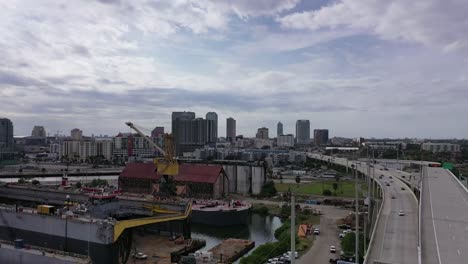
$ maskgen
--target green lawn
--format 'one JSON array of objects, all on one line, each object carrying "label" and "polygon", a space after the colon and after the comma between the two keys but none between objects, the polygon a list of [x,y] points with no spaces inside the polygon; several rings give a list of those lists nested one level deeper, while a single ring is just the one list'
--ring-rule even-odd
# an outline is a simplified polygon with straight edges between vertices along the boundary
[{"label": "green lawn", "polygon": [[[334,196],[333,184],[336,180],[326,180],[324,181],[317,181],[309,183],[300,183],[299,185],[294,183],[275,183],[275,186],[278,192],[286,192],[289,188],[294,193],[299,194],[322,195],[323,190],[327,189],[331,191]],[[350,197],[354,197],[355,195],[354,181],[339,181],[336,196]],[[362,191],[367,191],[367,184],[364,182],[359,182],[360,190],[361,190],[360,195],[362,198]]]}]

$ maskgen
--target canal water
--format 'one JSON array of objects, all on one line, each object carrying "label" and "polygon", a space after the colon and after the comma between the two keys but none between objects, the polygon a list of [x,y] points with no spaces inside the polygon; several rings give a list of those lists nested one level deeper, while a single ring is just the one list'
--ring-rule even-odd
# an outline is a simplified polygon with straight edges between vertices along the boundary
[{"label": "canal water", "polygon": [[[246,239],[255,241],[255,248],[268,242],[275,241],[274,235],[274,231],[281,226],[282,222],[280,218],[275,216],[264,216],[257,214],[251,214],[247,225],[224,227],[216,227],[197,224],[191,224],[192,237],[206,240],[206,246],[202,250],[207,250],[217,245],[227,238],[231,238]],[[249,253],[244,256],[248,255],[255,250],[253,248]],[[238,261],[234,263],[240,262]]]}]

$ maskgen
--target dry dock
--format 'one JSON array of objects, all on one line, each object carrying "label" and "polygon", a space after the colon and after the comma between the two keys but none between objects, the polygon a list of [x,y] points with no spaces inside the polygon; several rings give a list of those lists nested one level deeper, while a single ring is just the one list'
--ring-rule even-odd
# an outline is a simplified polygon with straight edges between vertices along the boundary
[{"label": "dry dock", "polygon": [[232,238],[225,240],[220,244],[207,251],[214,253],[213,254],[213,257],[222,263],[231,263],[235,261],[241,257],[249,251],[255,246],[255,242],[250,240],[235,239]]}]

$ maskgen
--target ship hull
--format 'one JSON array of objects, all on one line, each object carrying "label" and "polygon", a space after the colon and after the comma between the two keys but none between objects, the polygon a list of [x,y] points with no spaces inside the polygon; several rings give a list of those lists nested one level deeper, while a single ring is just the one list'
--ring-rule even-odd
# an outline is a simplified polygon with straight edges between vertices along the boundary
[{"label": "ship hull", "polygon": [[248,223],[249,216],[250,212],[250,208],[247,208],[239,210],[206,210],[192,209],[192,213],[191,220],[192,223],[202,224],[216,226],[223,226],[244,225]]},{"label": "ship hull", "polygon": [[117,248],[111,244],[102,244],[75,239],[71,238],[65,239],[65,237],[52,235],[44,233],[14,228],[10,227],[0,226],[0,239],[13,241],[14,239],[19,238],[23,239],[25,244],[54,249],[62,251],[66,251],[83,255],[89,255],[94,263],[118,263],[118,255]]}]

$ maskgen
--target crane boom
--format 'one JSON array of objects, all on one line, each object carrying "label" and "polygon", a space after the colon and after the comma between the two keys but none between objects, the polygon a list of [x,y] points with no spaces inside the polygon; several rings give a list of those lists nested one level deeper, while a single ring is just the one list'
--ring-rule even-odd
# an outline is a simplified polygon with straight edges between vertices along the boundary
[{"label": "crane boom", "polygon": [[142,137],[154,148],[160,152],[165,158],[158,158],[154,159],[154,163],[157,167],[157,172],[163,175],[168,175],[173,176],[178,175],[179,171],[179,166],[177,160],[174,156],[173,139],[171,135],[166,134],[164,139],[165,141],[165,151],[155,143],[147,136],[144,134],[130,122],[126,122],[125,124],[134,130]]},{"label": "crane boom", "polygon": [[151,140],[149,137],[144,134],[130,122],[126,122],[126,125],[133,129],[134,130],[142,137],[153,147],[157,150],[164,156],[166,156],[167,155],[165,151]]}]

